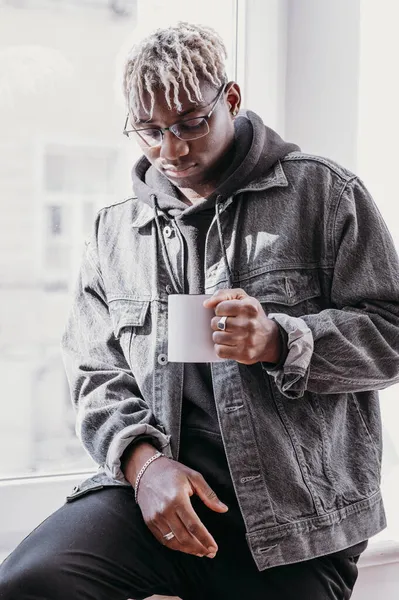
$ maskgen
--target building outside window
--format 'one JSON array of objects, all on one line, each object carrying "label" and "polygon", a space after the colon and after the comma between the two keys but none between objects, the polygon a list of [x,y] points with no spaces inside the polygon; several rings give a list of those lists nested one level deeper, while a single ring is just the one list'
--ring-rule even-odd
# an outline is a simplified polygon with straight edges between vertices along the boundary
[{"label": "building outside window", "polygon": [[[135,27],[155,26],[182,19],[201,21],[217,27],[224,36],[232,60],[235,55],[235,1],[223,0],[216,6],[209,0],[204,0],[200,7],[190,2],[183,6],[174,0],[167,3],[156,0],[0,0],[0,129],[2,133],[0,147],[0,201],[3,208],[0,235],[3,256],[0,260],[0,305],[7,317],[0,331],[0,374],[5,382],[3,392],[11,401],[3,404],[5,413],[0,420],[0,478],[71,472],[95,467],[75,437],[74,417],[66,385],[59,348],[85,240],[92,230],[96,212],[103,207],[131,196],[130,169],[140,150],[122,136],[126,108],[123,101],[120,62],[133,42]],[[119,67],[119,81],[114,75]]]}]

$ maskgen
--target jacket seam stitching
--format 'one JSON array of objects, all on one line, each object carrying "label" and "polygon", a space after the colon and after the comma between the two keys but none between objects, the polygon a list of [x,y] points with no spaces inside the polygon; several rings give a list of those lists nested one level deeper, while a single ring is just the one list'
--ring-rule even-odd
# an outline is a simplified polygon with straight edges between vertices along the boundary
[{"label": "jacket seam stitching", "polygon": [[103,207],[99,210],[97,214],[99,215],[103,212],[116,206],[119,206],[128,202],[132,200],[138,199],[138,197],[136,196],[129,196],[128,198],[124,198],[124,199],[118,202],[115,202],[109,205]]},{"label": "jacket seam stitching", "polygon": [[317,163],[322,164],[328,168],[342,179],[348,181],[354,178],[354,174],[347,174],[343,171],[337,166],[322,157],[320,157],[308,154],[302,154],[300,155],[292,156],[288,155],[280,160],[283,162],[293,162],[297,161],[299,162],[308,160],[308,161]]},{"label": "jacket seam stitching", "polygon": [[336,227],[337,223],[338,215],[344,193],[348,188],[350,183],[351,183],[357,178],[354,176],[352,176],[351,179],[346,182],[342,189],[337,202],[335,209],[333,218],[332,237],[332,246],[334,261],[336,261],[337,253]]},{"label": "jacket seam stitching", "polygon": [[92,245],[89,241],[86,246],[87,250],[87,257],[92,267],[95,271],[100,279],[104,290],[105,292],[105,283],[102,274],[100,270],[95,263],[95,262],[90,253],[94,252]]}]

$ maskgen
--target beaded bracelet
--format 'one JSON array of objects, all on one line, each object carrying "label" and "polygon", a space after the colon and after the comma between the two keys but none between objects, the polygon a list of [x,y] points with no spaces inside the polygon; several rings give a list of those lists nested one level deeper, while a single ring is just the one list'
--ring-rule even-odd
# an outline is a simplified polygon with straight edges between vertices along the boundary
[{"label": "beaded bracelet", "polygon": [[137,503],[138,490],[139,484],[142,477],[145,471],[150,464],[154,461],[162,456],[166,456],[162,453],[158,451],[157,453],[147,460],[142,467],[137,475],[134,488],[135,494],[135,500]]}]

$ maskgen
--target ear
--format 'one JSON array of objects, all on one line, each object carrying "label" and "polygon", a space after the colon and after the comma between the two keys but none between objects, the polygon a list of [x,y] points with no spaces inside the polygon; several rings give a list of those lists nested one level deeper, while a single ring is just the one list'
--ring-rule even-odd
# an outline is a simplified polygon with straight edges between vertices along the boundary
[{"label": "ear", "polygon": [[239,111],[241,104],[241,93],[239,85],[236,82],[232,81],[227,84],[226,89],[226,102],[229,109],[233,117],[236,117]]}]

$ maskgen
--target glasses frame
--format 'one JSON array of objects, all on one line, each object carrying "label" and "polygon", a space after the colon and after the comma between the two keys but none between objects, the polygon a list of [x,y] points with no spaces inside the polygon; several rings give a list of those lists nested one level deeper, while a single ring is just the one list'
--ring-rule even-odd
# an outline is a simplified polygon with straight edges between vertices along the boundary
[{"label": "glasses frame", "polygon": [[201,115],[181,120],[168,127],[163,128],[159,127],[142,127],[138,129],[134,128],[130,130],[126,130],[130,114],[127,114],[122,134],[129,138],[129,133],[139,133],[140,131],[151,130],[158,130],[161,134],[161,139],[160,144],[150,145],[144,142],[148,148],[154,148],[162,146],[164,135],[166,131],[169,131],[179,139],[181,139],[174,130],[174,128],[187,122],[199,119],[205,119],[208,127],[207,133],[197,137],[189,139],[186,138],[181,141],[190,141],[202,138],[209,134],[210,130],[209,124],[208,122],[215,110],[221,97],[226,88],[227,83],[224,83],[218,92],[216,98],[204,106],[199,108],[204,108],[209,105],[212,105],[210,111],[205,115]]}]

